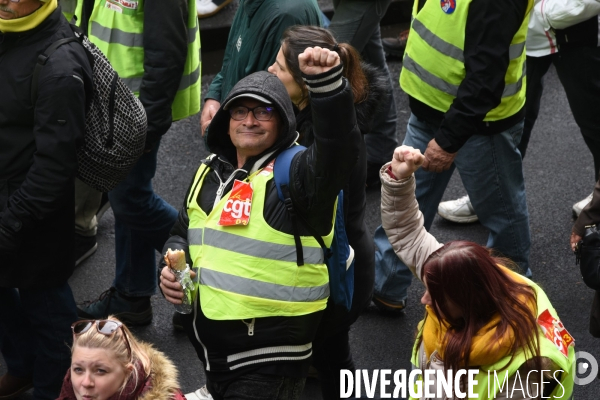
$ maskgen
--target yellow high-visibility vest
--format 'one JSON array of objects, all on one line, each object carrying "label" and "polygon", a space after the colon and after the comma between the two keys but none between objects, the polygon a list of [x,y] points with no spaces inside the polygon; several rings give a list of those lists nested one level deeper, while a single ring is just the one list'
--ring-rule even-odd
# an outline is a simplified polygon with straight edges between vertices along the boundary
[{"label": "yellow high-visibility vest", "polygon": [[[144,27],[144,0],[96,0],[90,19],[88,27],[88,37],[106,56],[121,78],[137,97],[140,89],[144,72],[144,60],[143,33],[144,29],[160,29],[160,27]],[[198,113],[200,109],[201,71],[199,28],[195,0],[188,0],[188,50],[183,75],[176,96],[172,105],[172,117],[174,121],[179,120]]]},{"label": "yellow high-visibility vest", "polygon": [[[480,400],[493,400],[501,390],[502,384],[506,389],[505,379],[512,377],[527,360],[530,356],[521,349],[515,355],[509,355],[490,365],[475,367],[480,369],[474,379],[477,383],[474,391]],[[560,375],[559,383],[548,397],[552,399],[570,400],[572,397],[576,363],[574,346],[568,346],[568,356],[564,355],[559,349],[557,345],[545,336],[540,327],[538,327],[538,335],[540,347],[540,356],[550,358],[562,371]],[[545,293],[538,285],[526,278],[522,277],[535,291],[537,296],[537,317],[547,309],[554,319],[560,321],[556,312]],[[413,349],[412,364],[422,370],[427,367],[421,364],[419,354],[420,350],[417,345],[421,340],[417,340]],[[523,386],[527,377],[521,375]],[[541,372],[537,371],[538,380]],[[410,397],[411,400],[418,400],[417,398]],[[514,388],[508,388],[509,392]],[[512,356],[513,358],[507,366]]]},{"label": "yellow high-visibility vest", "polygon": [[[411,25],[400,77],[400,85],[407,94],[438,111],[447,112],[457,95],[458,89],[466,74],[464,62],[464,47],[466,22],[471,0],[448,0],[444,10],[438,0],[427,0],[422,9],[418,10],[419,1],[415,0],[412,13],[413,19]],[[504,78],[505,85],[500,104],[485,115],[484,121],[495,121],[504,119],[517,113],[525,104],[525,62],[526,58],[525,45],[530,11],[532,7],[532,0],[528,0],[528,8],[526,16],[511,42],[509,53],[510,62]]]},{"label": "yellow high-visibility vest", "polygon": [[[264,220],[264,210],[267,182],[273,178],[272,169],[266,168],[249,176],[246,180],[252,184],[253,192],[249,225],[222,226],[218,224],[222,212],[230,198],[229,194],[220,199],[208,216],[199,206],[197,199],[207,174],[212,171],[203,163],[198,170],[187,201],[187,208],[189,219],[188,239],[190,256],[200,275],[199,280],[200,305],[207,318],[217,320],[230,320],[277,316],[297,316],[309,314],[325,309],[329,293],[329,278],[322,248],[313,236],[300,236],[303,248],[305,265],[298,266],[294,236],[274,229]],[[336,207],[332,211],[332,230],[323,239],[327,247],[331,246]]]}]

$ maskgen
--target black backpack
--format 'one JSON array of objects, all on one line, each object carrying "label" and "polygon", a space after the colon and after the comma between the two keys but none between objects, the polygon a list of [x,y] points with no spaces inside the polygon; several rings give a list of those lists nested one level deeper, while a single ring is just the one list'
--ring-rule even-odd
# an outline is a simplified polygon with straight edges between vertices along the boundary
[{"label": "black backpack", "polygon": [[76,36],[58,40],[51,45],[39,57],[32,76],[31,98],[34,107],[37,99],[39,74],[49,58],[60,46],[76,41],[83,46],[90,62],[93,75],[93,93],[87,110],[84,143],[77,149],[78,167],[78,176],[83,182],[100,191],[107,192],[111,190],[125,178],[144,150],[147,128],[147,118],[143,105],[119,77],[104,54],[85,36],[80,28],[70,25]]}]

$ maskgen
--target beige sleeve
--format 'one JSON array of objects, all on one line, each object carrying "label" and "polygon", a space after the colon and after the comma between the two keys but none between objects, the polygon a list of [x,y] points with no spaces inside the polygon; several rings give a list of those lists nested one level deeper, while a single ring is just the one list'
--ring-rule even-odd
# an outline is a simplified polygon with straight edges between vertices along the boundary
[{"label": "beige sleeve", "polygon": [[416,277],[420,279],[422,267],[429,255],[443,246],[424,228],[424,218],[419,209],[415,194],[415,181],[414,176],[399,180],[394,180],[385,172],[389,164],[385,164],[380,171],[380,177],[382,182],[381,211],[382,225],[395,252],[398,256],[410,269]]}]

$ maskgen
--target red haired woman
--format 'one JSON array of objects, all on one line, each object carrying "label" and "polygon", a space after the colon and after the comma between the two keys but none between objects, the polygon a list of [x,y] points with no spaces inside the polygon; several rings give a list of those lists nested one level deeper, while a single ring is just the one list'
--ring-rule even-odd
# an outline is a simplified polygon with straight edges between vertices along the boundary
[{"label": "red haired woman", "polygon": [[492,256],[489,250],[473,242],[457,241],[441,244],[424,229],[422,216],[415,197],[415,182],[413,174],[423,162],[424,158],[420,151],[407,146],[396,148],[391,164],[387,164],[381,171],[382,189],[382,224],[397,254],[425,285],[426,289],[421,301],[426,307],[426,316],[419,326],[418,336],[414,347],[412,362],[427,378],[428,387],[415,388],[411,398],[446,398],[438,391],[438,380],[450,370],[454,371],[453,376],[466,369],[479,371],[471,380],[461,372],[460,385],[453,390],[463,392],[470,388],[481,399],[519,399],[542,398],[570,399],[572,394],[575,362],[573,340],[562,324],[544,292],[535,283],[507,268],[509,261]]}]

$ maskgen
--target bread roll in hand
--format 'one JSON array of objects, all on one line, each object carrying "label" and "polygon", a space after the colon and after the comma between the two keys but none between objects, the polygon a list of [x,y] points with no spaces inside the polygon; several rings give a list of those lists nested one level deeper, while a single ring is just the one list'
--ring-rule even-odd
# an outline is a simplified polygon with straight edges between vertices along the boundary
[{"label": "bread roll in hand", "polygon": [[186,266],[185,252],[182,250],[173,250],[169,248],[166,253],[164,257],[165,262],[167,266],[174,270],[182,271],[185,270]]}]

